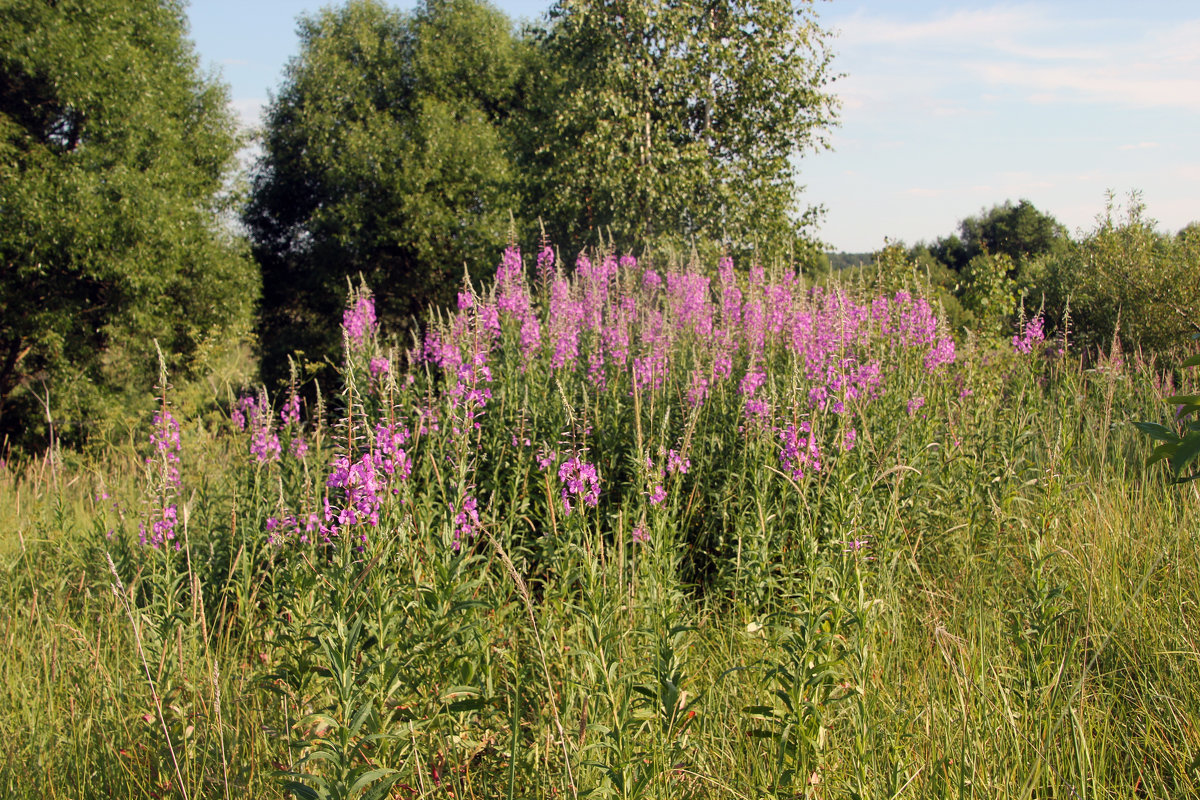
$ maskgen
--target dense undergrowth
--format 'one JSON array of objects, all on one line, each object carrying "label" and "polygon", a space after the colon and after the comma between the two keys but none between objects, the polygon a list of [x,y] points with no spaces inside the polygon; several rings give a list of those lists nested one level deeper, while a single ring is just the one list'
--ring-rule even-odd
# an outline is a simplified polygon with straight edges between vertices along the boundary
[{"label": "dense undergrowth", "polygon": [[915,281],[873,273],[815,287],[796,274],[673,267],[662,272],[601,253],[565,272],[548,250],[529,260],[510,250],[485,293],[468,288],[419,343],[397,349],[377,331],[370,293],[360,286],[344,316],[343,386],[229,399],[227,419],[177,419],[166,375],[144,441],[67,468],[58,455],[0,470],[5,602],[0,607],[4,794],[15,797],[974,797],[1181,797],[1199,794],[1200,575],[1196,485],[1175,486],[1144,462],[1150,448],[1127,421],[1163,418],[1162,402],[1184,379],[1130,354],[1078,354],[1063,337],[1047,342],[1035,317],[1008,341],[952,340]]}]

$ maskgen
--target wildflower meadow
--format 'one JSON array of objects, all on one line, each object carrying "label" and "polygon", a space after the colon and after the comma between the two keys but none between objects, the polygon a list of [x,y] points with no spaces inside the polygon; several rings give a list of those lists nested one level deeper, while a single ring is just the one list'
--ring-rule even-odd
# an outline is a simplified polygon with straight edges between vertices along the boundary
[{"label": "wildflower meadow", "polygon": [[90,457],[60,452],[0,468],[5,600],[0,610],[5,797],[589,798],[1040,798],[1185,797],[1200,794],[1200,558],[1197,484],[1174,485],[1132,420],[1175,425],[1165,398],[1196,391],[1191,372],[1120,349],[1080,350],[1027,300],[1017,328],[993,339],[952,330],[919,271],[880,264],[814,279],[787,267],[651,261],[599,250],[567,259],[547,245],[530,254],[510,245],[489,282],[463,286],[456,300],[405,340],[379,327],[370,285],[354,285],[343,313],[339,385],[315,385],[297,360],[286,389],[212,384],[212,404],[185,414],[165,367],[153,388],[157,409],[139,433]]}]

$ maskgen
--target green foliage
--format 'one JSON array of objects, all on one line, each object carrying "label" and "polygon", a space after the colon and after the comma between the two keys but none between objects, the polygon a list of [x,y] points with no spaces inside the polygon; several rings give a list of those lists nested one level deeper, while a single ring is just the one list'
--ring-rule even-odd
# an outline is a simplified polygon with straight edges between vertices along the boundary
[{"label": "green foliage", "polygon": [[1123,343],[1160,353],[1175,347],[1197,330],[1196,320],[1200,318],[1200,235],[1188,228],[1173,237],[1158,232],[1138,194],[1133,193],[1122,211],[1110,195],[1105,212],[1098,220],[1096,228],[1067,252],[1048,259],[1044,267],[1047,317],[1058,325],[1069,307],[1072,334],[1079,343],[1108,349],[1117,335]]},{"label": "green foliage", "polygon": [[830,252],[827,256],[831,270],[836,271],[853,268],[859,268],[872,262],[874,257],[872,253],[854,253],[840,252],[834,253]]},{"label": "green foliage", "polygon": [[411,13],[398,12],[372,0],[355,0],[300,20],[300,54],[289,64],[284,84],[267,111],[262,156],[254,172],[252,196],[244,217],[263,273],[264,291],[259,329],[264,358],[263,373],[274,384],[287,376],[287,356],[296,350],[311,363],[334,357],[340,342],[337,323],[350,277],[361,273],[376,289],[379,315],[397,330],[430,304],[447,304],[467,264],[489,264],[510,225],[509,211],[515,204],[504,124],[514,103],[519,47],[507,18],[487,3],[474,0],[428,0]]},{"label": "green foliage", "polygon": [[761,263],[788,256],[814,218],[812,210],[798,216],[795,157],[810,147],[824,145],[823,131],[836,120],[834,97],[825,90],[830,74],[829,34],[819,26],[811,3],[774,0],[750,5],[735,3],[702,4],[660,0],[626,0],[616,3],[558,2],[550,9],[550,27],[538,34],[524,80],[527,102],[520,140],[520,164],[525,196],[552,238],[572,253],[609,237],[619,250],[655,246],[686,253],[692,246],[728,248],[738,255],[753,253]]},{"label": "green foliage", "polygon": [[180,4],[155,0],[100,0],[96,2],[13,0],[0,9],[0,208],[0,442],[44,447],[52,418],[56,434],[76,442],[102,426],[104,410],[132,402],[154,378],[154,339],[170,354],[172,371],[182,379],[203,369],[205,357],[246,327],[259,282],[245,251],[226,226],[231,199],[222,189],[239,143],[224,87],[200,75]]},{"label": "green foliage", "polygon": [[1053,217],[1038,210],[1030,201],[1022,199],[1016,206],[1009,201],[965,219],[959,224],[959,233],[938,239],[929,249],[934,257],[955,271],[964,270],[972,259],[987,253],[1008,256],[1012,263],[1012,269],[1019,269],[1025,261],[1042,255],[1062,253],[1070,241],[1066,228]]},{"label": "green foliage", "polygon": [[1016,310],[1016,283],[1010,276],[1014,271],[1013,259],[1005,253],[993,254],[985,252],[970,260],[962,271],[958,294],[964,307],[972,314],[973,318],[969,324],[976,330],[991,335],[1001,335],[1006,331],[1009,321]]},{"label": "green foliage", "polygon": [[[1194,471],[1184,477],[1185,471],[1200,455],[1200,420],[1192,419],[1200,410],[1200,394],[1182,394],[1166,398],[1166,402],[1175,407],[1176,427],[1168,427],[1160,423],[1146,422],[1134,422],[1135,426],[1154,441],[1160,442],[1146,463],[1151,464],[1164,460],[1168,462],[1174,479],[1178,482],[1195,480],[1200,474]],[[1185,368],[1200,366],[1200,355],[1193,355],[1180,365]]]}]

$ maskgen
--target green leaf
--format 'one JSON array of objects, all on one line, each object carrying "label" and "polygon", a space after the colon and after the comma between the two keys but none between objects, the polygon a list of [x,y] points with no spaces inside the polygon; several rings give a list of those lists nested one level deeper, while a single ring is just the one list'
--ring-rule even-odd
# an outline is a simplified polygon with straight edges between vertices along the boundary
[{"label": "green leaf", "polygon": [[396,770],[388,768],[376,768],[368,771],[358,777],[352,784],[349,789],[349,794],[353,795],[373,783],[391,775],[393,780],[385,783],[382,787],[378,786],[374,787],[373,791],[376,792],[381,789],[385,791],[399,779],[400,775]]},{"label": "green leaf", "polygon": [[[290,792],[303,800],[322,800],[326,796],[326,792],[319,792],[306,784],[292,780],[284,781],[284,790]],[[308,779],[312,776],[304,776]]]},{"label": "green leaf", "polygon": [[1144,433],[1156,440],[1167,441],[1178,441],[1179,437],[1177,433],[1159,423],[1147,422],[1134,422],[1133,425]]},{"label": "green leaf", "polygon": [[1179,443],[1175,452],[1170,458],[1170,463],[1172,470],[1176,476],[1180,475],[1185,467],[1200,455],[1200,434],[1189,434]]},{"label": "green leaf", "polygon": [[480,697],[457,700],[452,702],[448,705],[448,710],[455,713],[470,711],[477,711],[488,707],[489,703],[485,698]]},{"label": "green leaf", "polygon": [[1156,462],[1172,457],[1178,448],[1178,442],[1170,442],[1165,444],[1160,445],[1154,449],[1151,455],[1147,460],[1147,466],[1152,465]]},{"label": "green leaf", "polygon": [[359,730],[371,712],[373,705],[371,700],[367,700],[359,708],[352,719],[348,727],[351,734],[357,734]]},{"label": "green leaf", "polygon": [[1190,394],[1188,395],[1176,395],[1166,398],[1165,402],[1172,405],[1200,405],[1200,394]]}]

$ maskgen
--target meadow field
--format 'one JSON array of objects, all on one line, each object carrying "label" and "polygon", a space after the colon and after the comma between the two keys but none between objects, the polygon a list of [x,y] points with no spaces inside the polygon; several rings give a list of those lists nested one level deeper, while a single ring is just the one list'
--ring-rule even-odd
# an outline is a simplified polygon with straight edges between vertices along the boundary
[{"label": "meadow field", "polygon": [[344,313],[340,386],[304,383],[276,393],[212,382],[210,404],[185,415],[165,372],[153,388],[159,408],[136,435],[80,454],[57,449],[0,467],[0,637],[0,788],[12,798],[1175,798],[1200,796],[1200,500],[1196,483],[1174,484],[1132,421],[1174,422],[1166,398],[1196,388],[1192,373],[1121,350],[1087,351],[1028,307],[1016,329],[992,340],[951,332],[919,273],[877,265],[814,280],[790,270],[717,264],[651,263],[600,251],[565,265],[550,248],[524,255],[510,247],[489,284],[469,287],[413,341],[396,341],[378,327],[369,286],[356,286]]}]

